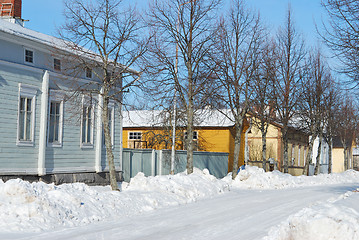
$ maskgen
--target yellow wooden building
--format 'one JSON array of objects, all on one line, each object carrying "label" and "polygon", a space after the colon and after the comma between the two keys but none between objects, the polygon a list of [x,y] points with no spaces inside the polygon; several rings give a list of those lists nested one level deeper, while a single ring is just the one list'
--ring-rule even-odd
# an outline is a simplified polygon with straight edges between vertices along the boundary
[{"label": "yellow wooden building", "polygon": [[[123,113],[123,148],[148,148],[160,150],[161,149],[171,149],[172,129],[169,125],[170,121],[166,120],[166,116],[163,116],[161,111],[154,111],[143,110],[139,111],[127,111]],[[196,151],[221,152],[229,153],[228,171],[232,171],[233,163],[234,141],[234,136],[235,132],[233,126],[233,122],[219,112],[214,110],[202,110],[196,119],[193,139],[196,144]],[[177,127],[176,134],[176,150],[185,150],[184,140],[186,137],[186,132],[185,127]],[[245,121],[245,127],[242,133],[241,150],[241,154],[239,158],[239,166],[244,164],[244,152],[245,140],[244,142],[245,131],[248,127],[247,121]]]},{"label": "yellow wooden building", "polygon": [[[305,162],[305,157],[307,153],[307,149],[309,136],[304,132],[299,130],[294,127],[290,127],[288,133],[289,137],[288,156],[288,170],[290,174],[297,176],[302,174]],[[267,150],[266,153],[266,158],[268,161],[266,165],[267,167],[267,171],[275,169],[281,170],[282,164],[283,149],[282,136],[282,130],[283,126],[278,123],[272,122],[269,124],[268,131],[266,137]],[[252,117],[252,122],[251,129],[247,136],[248,140],[249,155],[249,159],[248,163],[255,166],[262,167],[262,137],[261,132],[258,126],[255,122],[259,120]]]}]

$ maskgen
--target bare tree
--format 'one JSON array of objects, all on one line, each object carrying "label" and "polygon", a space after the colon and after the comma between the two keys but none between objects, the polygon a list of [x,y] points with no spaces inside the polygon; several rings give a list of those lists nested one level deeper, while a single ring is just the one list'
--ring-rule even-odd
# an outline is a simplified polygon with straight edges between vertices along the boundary
[{"label": "bare tree", "polygon": [[344,168],[345,170],[349,169],[350,151],[353,141],[355,138],[355,132],[357,128],[358,122],[356,113],[357,111],[357,107],[354,102],[351,96],[346,93],[340,103],[337,122],[338,130],[337,128],[337,133],[343,146],[344,152]]},{"label": "bare tree", "polygon": [[268,129],[270,122],[274,120],[274,106],[275,98],[273,84],[276,77],[276,68],[277,62],[274,42],[269,42],[263,47],[261,54],[261,58],[262,60],[260,66],[257,70],[257,73],[253,79],[253,95],[252,99],[253,107],[251,112],[257,120],[252,122],[261,131],[262,139],[262,167],[266,172],[267,152],[267,135]]},{"label": "bare tree", "polygon": [[314,141],[318,138],[319,142],[317,158],[315,170],[315,174],[317,174],[319,170],[319,161],[321,153],[321,146],[324,136],[325,124],[325,114],[327,113],[326,104],[326,99],[329,95],[329,91],[333,81],[328,67],[320,50],[312,50],[306,65],[306,73],[303,79],[302,85],[303,95],[298,105],[298,111],[301,117],[301,122],[304,127],[309,133],[311,137],[309,143],[303,174],[307,175],[309,171],[309,166],[312,159],[312,153]]},{"label": "bare tree", "polygon": [[102,110],[101,120],[103,125],[107,159],[109,165],[110,179],[110,183],[113,190],[118,190],[118,187],[111,140],[109,120],[109,103],[111,99],[122,104],[122,92],[139,79],[139,72],[130,69],[145,52],[146,42],[142,42],[139,37],[139,19],[135,10],[131,8],[125,9],[122,4],[122,0],[67,0],[65,3],[65,15],[66,21],[61,30],[60,35],[64,41],[65,49],[70,50],[62,58],[67,61],[66,71],[72,71],[72,74],[82,74],[87,71],[95,75],[96,79],[93,81],[72,81],[71,86],[71,91],[90,96],[98,96],[98,105]]},{"label": "bare tree", "polygon": [[329,47],[334,50],[335,54],[343,64],[341,71],[349,76],[351,82],[358,84],[359,78],[359,51],[358,47],[359,43],[359,21],[358,17],[359,13],[359,2],[354,0],[323,0],[322,4],[329,16],[329,21],[323,24],[324,30],[320,34]]},{"label": "bare tree", "polygon": [[213,78],[214,64],[210,64],[209,54],[213,46],[211,39],[216,26],[214,21],[215,17],[214,13],[221,0],[152,0],[148,14],[148,22],[150,31],[153,35],[150,45],[150,49],[148,57],[145,62],[151,66],[146,72],[148,81],[146,88],[156,100],[160,108],[166,108],[173,103],[178,96],[179,101],[175,107],[186,113],[183,119],[185,123],[187,135],[187,174],[193,173],[193,152],[195,144],[193,140],[193,132],[196,110],[203,108],[208,104],[212,92],[215,87],[212,80]]},{"label": "bare tree", "polygon": [[332,155],[333,139],[336,135],[336,131],[338,131],[337,126],[338,112],[339,114],[338,108],[339,110],[339,88],[337,84],[334,80],[330,81],[333,83],[329,85],[328,93],[324,101],[325,101],[324,127],[325,127],[324,133],[324,137],[326,141],[328,144],[328,154],[329,152],[328,161],[328,173],[332,173]]},{"label": "bare tree", "polygon": [[283,126],[282,131],[283,153],[282,164],[284,172],[288,174],[288,128],[295,112],[295,108],[301,95],[300,83],[303,78],[303,74],[305,51],[304,42],[296,31],[293,24],[291,11],[289,8],[285,25],[279,32],[277,38],[277,48],[278,60],[277,77],[274,83],[274,87],[276,91],[276,110],[278,119]]},{"label": "bare tree", "polygon": [[219,30],[217,34],[217,47],[216,60],[218,69],[217,73],[221,87],[222,98],[226,107],[229,107],[231,116],[226,116],[233,120],[235,133],[234,142],[234,148],[232,177],[233,179],[237,176],[239,156],[240,156],[241,135],[243,128],[243,124],[251,105],[250,100],[250,96],[253,90],[251,88],[251,82],[254,78],[256,71],[260,63],[260,51],[263,29],[260,23],[260,19],[259,15],[253,14],[245,7],[244,1],[238,0],[234,0],[231,5],[232,6],[227,17],[221,21]]}]

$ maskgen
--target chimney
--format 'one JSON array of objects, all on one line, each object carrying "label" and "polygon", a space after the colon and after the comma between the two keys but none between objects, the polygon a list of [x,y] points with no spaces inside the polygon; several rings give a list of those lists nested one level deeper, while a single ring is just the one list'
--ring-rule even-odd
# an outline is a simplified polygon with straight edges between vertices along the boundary
[{"label": "chimney", "polygon": [[22,0],[0,0],[0,15],[2,18],[6,18],[21,19],[22,15],[21,10],[22,12]]}]

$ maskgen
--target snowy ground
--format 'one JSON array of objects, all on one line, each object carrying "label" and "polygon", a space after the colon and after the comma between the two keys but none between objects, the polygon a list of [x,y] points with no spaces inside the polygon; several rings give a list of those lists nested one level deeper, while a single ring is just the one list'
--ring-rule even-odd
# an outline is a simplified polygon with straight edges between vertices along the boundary
[{"label": "snowy ground", "polygon": [[41,183],[30,183],[19,180],[11,180],[5,183],[0,182],[0,239],[157,239],[304,239],[308,240],[333,239],[359,239],[359,195],[356,191],[359,187],[359,172],[349,171],[340,174],[322,175],[311,177],[295,177],[277,172],[265,173],[259,168],[251,167],[241,172],[234,182],[228,177],[218,180],[204,171],[195,170],[192,175],[180,174],[169,176],[146,177],[139,173],[129,184],[123,183],[121,192],[113,192],[107,187],[90,187],[83,184],[66,184],[57,186]]}]

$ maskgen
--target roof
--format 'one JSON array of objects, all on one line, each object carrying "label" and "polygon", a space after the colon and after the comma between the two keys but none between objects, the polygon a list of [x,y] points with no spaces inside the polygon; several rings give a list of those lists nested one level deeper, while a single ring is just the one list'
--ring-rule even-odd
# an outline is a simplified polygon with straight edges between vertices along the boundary
[{"label": "roof", "polygon": [[[35,42],[54,48],[60,49],[72,53],[77,54],[76,51],[70,48],[71,43],[55,37],[35,31],[24,27],[19,24],[14,23],[4,20],[0,18],[0,31],[16,36]],[[97,62],[101,62],[101,58],[95,53],[90,50],[82,49],[85,50],[81,52],[81,55],[84,55],[84,52],[88,53],[86,57]],[[140,73],[130,68],[127,68],[127,71],[137,75]],[[80,55],[80,52],[77,53]]]},{"label": "roof", "polygon": [[49,46],[54,47],[64,46],[63,41],[58,38],[28,29],[18,24],[7,21],[0,18],[0,31],[6,32],[6,33],[20,37]]},{"label": "roof", "polygon": [[[167,112],[159,110],[136,110],[132,111],[123,111],[123,127],[127,128],[142,127],[161,127],[170,121],[170,116]],[[204,109],[199,111],[195,115],[195,127],[230,127],[234,125],[234,122],[224,115],[224,114],[217,110]],[[224,110],[228,113],[230,111]]]}]

